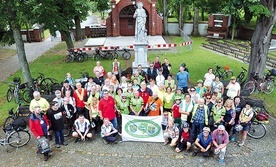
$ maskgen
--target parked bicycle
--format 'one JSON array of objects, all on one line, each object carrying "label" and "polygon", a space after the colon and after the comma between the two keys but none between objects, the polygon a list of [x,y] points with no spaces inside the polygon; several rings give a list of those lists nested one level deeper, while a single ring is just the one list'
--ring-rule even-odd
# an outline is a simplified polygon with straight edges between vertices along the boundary
[{"label": "parked bicycle", "polygon": [[15,102],[15,103],[19,103],[22,99],[23,90],[25,87],[25,83],[23,84],[21,84],[20,78],[15,77],[13,80],[13,82],[8,82],[8,89],[6,95],[7,101],[10,102],[13,98]]},{"label": "parked bicycle", "polygon": [[81,77],[77,79],[75,79],[75,82],[80,82],[82,85],[83,88],[84,86],[88,81],[89,73],[87,72],[82,73],[81,71],[80,75],[81,73]]},{"label": "parked bicycle", "polygon": [[240,83],[241,84],[245,76],[245,74],[247,71],[244,67],[240,67],[242,68],[242,70],[238,76],[237,75],[236,81]]},{"label": "parked bicycle", "polygon": [[22,123],[22,119],[17,119],[19,120],[14,120],[10,125],[2,129],[5,133],[5,138],[1,139],[0,140],[0,144],[3,146],[9,145],[13,147],[17,148],[21,147],[25,145],[29,142],[31,137],[29,132],[30,131],[26,130],[26,122],[24,123]]},{"label": "parked bicycle", "polygon": [[213,73],[215,74],[213,75],[219,76],[223,81],[227,81],[230,80],[230,79],[233,75],[233,71],[227,66],[224,67],[224,70],[222,70],[220,66],[216,64],[215,63],[216,67]]},{"label": "parked bicycle", "polygon": [[261,91],[266,94],[271,94],[274,90],[274,79],[268,74],[267,74],[261,79],[259,79],[258,73],[253,73],[250,81],[246,82],[243,87],[244,90],[248,90],[250,93],[251,95],[257,88],[260,92]]},{"label": "parked bicycle", "polygon": [[47,77],[47,79],[43,73],[39,73],[39,76],[37,78],[33,79],[33,81],[34,89],[39,91],[43,94],[49,94],[53,91],[52,90],[53,85],[59,85],[58,81],[56,79]]},{"label": "parked bicycle", "polygon": [[113,58],[113,56],[111,52],[109,51],[102,51],[97,48],[95,49],[94,58],[95,62],[96,61],[100,59],[105,59],[112,60]]},{"label": "parked bicycle", "polygon": [[[65,58],[65,62],[67,63],[76,61],[77,62],[83,62],[84,60],[84,56],[82,54],[78,54],[78,51],[76,51],[76,53],[74,49],[67,49],[68,53],[69,52],[67,56]],[[87,58],[88,60],[88,57]]]},{"label": "parked bicycle", "polygon": [[30,118],[29,117],[31,113],[29,110],[29,106],[25,105],[23,105],[19,104],[15,111],[13,111],[13,108],[9,110],[8,114],[10,115],[5,119],[3,126],[3,128],[8,127],[12,122],[13,124],[14,120],[20,117],[26,118]]},{"label": "parked bicycle", "polygon": [[118,49],[116,46],[113,53],[113,58],[116,59],[114,58],[118,59],[119,56],[123,58],[125,60],[129,60],[131,57],[131,52],[130,54],[129,49],[124,48],[123,50],[118,50]]}]

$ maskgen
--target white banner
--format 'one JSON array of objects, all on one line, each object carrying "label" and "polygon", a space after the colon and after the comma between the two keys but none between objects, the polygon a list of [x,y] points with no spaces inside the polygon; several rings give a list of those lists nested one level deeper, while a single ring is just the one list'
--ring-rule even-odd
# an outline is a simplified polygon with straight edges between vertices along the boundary
[{"label": "white banner", "polygon": [[162,116],[134,116],[122,114],[122,140],[125,141],[136,141],[155,142],[164,142],[163,132],[162,129],[161,124],[162,120]]}]

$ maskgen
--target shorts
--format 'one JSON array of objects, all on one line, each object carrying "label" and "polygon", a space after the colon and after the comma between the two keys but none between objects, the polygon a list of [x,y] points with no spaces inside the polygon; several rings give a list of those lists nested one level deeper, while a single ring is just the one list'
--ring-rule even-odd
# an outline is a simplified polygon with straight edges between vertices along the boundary
[{"label": "shorts", "polygon": [[243,123],[241,124],[243,127],[243,131],[249,131],[250,127],[251,127],[251,123]]}]

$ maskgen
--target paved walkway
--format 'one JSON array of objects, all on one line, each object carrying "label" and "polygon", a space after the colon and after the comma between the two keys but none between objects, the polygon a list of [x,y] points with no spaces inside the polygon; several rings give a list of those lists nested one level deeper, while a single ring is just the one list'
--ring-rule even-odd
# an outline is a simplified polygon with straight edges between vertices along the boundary
[{"label": "paved walkway", "polygon": [[[24,43],[27,60],[28,62],[32,62],[33,61],[51,48],[58,44],[61,40],[60,37],[52,38],[49,37],[48,39],[42,42],[36,42],[28,43]],[[19,56],[15,55],[11,57],[9,57],[1,61],[0,62],[0,72],[1,70],[0,77],[0,82],[4,81],[5,80],[10,76],[20,69],[18,57]],[[15,44],[11,46],[9,47],[16,50]]]},{"label": "paved walkway", "polygon": [[[0,166],[88,166],[125,166],[129,167],[156,166],[195,166],[199,167],[204,166],[227,166],[234,167],[241,166],[245,167],[248,166],[259,167],[276,166],[276,143],[275,139],[276,133],[274,129],[276,125],[275,119],[270,119],[270,123],[267,127],[267,135],[261,139],[256,139],[248,138],[244,146],[243,147],[239,147],[236,142],[231,142],[227,148],[225,163],[219,165],[217,157],[204,158],[201,156],[192,157],[191,154],[185,156],[184,152],[179,153],[175,153],[173,148],[169,146],[163,146],[163,143],[131,142],[124,142],[113,145],[105,145],[102,141],[99,135],[94,136],[92,140],[78,143],[74,143],[74,139],[67,138],[69,145],[58,149],[54,148],[54,143],[52,140],[53,153],[52,157],[46,162],[43,161],[43,155],[36,155],[36,148],[34,139],[33,137],[28,145],[18,149],[13,148],[8,146],[10,152],[6,152],[5,147],[0,147],[1,157]],[[240,139],[240,135],[236,138]]]}]

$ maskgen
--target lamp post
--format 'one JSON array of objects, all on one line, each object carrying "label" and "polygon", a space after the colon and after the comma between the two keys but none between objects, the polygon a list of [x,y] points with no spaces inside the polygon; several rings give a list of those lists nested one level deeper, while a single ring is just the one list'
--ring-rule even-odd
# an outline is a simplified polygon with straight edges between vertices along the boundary
[{"label": "lamp post", "polygon": [[132,4],[135,5],[136,4],[136,0],[131,0]]}]

